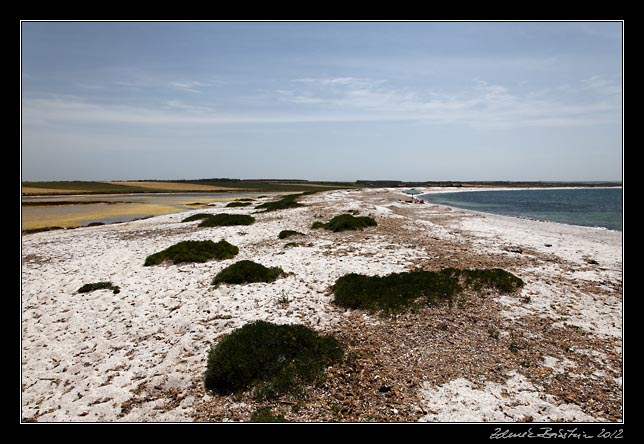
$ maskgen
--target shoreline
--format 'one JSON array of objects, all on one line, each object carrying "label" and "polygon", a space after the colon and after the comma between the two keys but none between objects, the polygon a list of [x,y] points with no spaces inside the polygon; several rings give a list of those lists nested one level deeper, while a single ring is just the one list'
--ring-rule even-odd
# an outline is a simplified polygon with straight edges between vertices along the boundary
[{"label": "shoreline", "polygon": [[[430,202],[425,202],[425,205],[438,205],[454,209],[462,210],[482,215],[490,215],[510,217],[532,221],[552,223],[577,227],[581,227],[622,233],[624,230],[615,230],[601,226],[597,226],[579,225],[557,221],[544,219],[539,219],[526,216],[503,214],[482,211],[459,207],[444,203]],[[486,189],[474,188],[462,189],[456,188],[444,191],[440,189],[431,190],[418,195],[419,196],[430,194],[438,194],[487,191],[516,191],[539,190],[558,190],[589,189],[623,189],[622,185],[617,187],[562,187],[540,188],[502,188]],[[404,196],[409,196],[407,195],[403,193]]]},{"label": "shoreline", "polygon": [[[301,199],[307,207],[257,214],[253,226],[203,229],[179,220],[199,209],[115,225],[32,234],[22,239],[22,419],[42,421],[245,421],[259,404],[247,395],[226,397],[204,392],[202,379],[208,348],[224,335],[252,320],[261,319],[279,323],[302,323],[322,332],[335,334],[347,344],[353,361],[328,369],[326,384],[313,389],[299,411],[286,411],[287,419],[297,421],[503,421],[619,421],[621,417],[622,265],[622,232],[454,209],[438,204],[412,206],[402,202],[401,189],[367,189],[322,192]],[[334,306],[329,288],[338,277],[350,272],[379,275],[419,268],[434,270],[449,267],[506,268],[527,282],[520,295],[476,298],[459,308],[432,307],[390,319]],[[143,268],[144,257],[179,240],[225,239],[241,249],[235,260]],[[209,284],[214,274],[232,262],[249,258],[268,266],[281,266],[292,275],[273,283],[213,288]],[[333,233],[310,229],[311,222],[352,210],[376,218],[379,226],[360,232]],[[82,295],[74,292],[84,283],[109,280],[122,288],[118,296],[104,290]],[[276,234],[284,228],[305,232],[304,245],[288,249]],[[253,209],[225,209],[222,203],[206,208],[206,212],[249,214]],[[291,302],[285,307],[275,301],[285,293]],[[377,391],[384,384],[394,388],[389,393]]]}]

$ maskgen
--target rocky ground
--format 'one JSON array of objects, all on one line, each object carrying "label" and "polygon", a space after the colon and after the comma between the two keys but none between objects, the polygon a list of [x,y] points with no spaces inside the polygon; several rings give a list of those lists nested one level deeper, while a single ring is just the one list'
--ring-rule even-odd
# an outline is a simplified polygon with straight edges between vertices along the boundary
[{"label": "rocky ground", "polygon": [[[441,206],[411,204],[395,190],[329,191],[302,199],[306,207],[256,215],[255,225],[240,227],[203,228],[179,221],[193,212],[162,216],[130,223],[28,235],[23,238],[22,301],[22,416],[25,421],[247,421],[258,407],[269,406],[292,422],[514,421],[621,421],[622,413],[622,233],[499,216],[478,214]],[[267,405],[246,394],[222,396],[204,391],[203,379],[208,351],[222,336],[256,318],[281,323],[301,323],[336,337],[347,346],[344,362],[327,369],[325,383],[307,389],[306,397],[285,397]],[[330,288],[337,278],[349,272],[378,275],[418,268],[435,270],[447,267],[505,268],[527,282],[522,291],[515,295],[469,294],[453,306],[428,307],[389,318],[334,306]],[[225,239],[241,249],[236,259],[208,263],[142,267],[146,256],[179,241],[188,240]],[[280,266],[290,275],[273,283],[213,288],[209,282],[224,266],[248,258],[267,266]],[[310,229],[311,224],[348,211],[376,218],[378,226],[363,231],[338,233]],[[81,295],[75,291],[85,283],[109,280],[122,288],[118,295],[106,290]],[[246,208],[224,209],[221,203],[194,212],[253,212]],[[285,228],[306,233],[305,237],[280,240],[276,235]],[[285,247],[295,240],[300,246]]]}]

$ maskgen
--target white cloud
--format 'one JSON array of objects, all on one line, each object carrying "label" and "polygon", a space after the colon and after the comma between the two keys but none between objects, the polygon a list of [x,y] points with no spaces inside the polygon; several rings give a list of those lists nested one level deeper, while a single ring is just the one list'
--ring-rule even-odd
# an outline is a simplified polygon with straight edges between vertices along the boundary
[{"label": "white cloud", "polygon": [[[562,126],[574,126],[604,123],[614,123],[619,112],[618,103],[602,98],[586,103],[562,102],[555,94],[531,92],[522,96],[512,93],[507,87],[478,79],[473,79],[473,86],[457,92],[437,91],[420,91],[385,87],[382,80],[341,77],[343,78],[296,79],[303,87],[283,94],[283,99],[295,104],[319,108],[324,106],[328,112],[349,111],[368,114],[374,117],[395,116],[395,120],[417,120],[435,124],[456,123],[473,127]],[[611,82],[596,76],[581,82],[579,89],[588,89],[608,95],[622,90]],[[305,87],[314,84],[314,89]]]},{"label": "white cloud", "polygon": [[350,77],[337,77],[333,78],[325,77],[323,78],[304,78],[294,79],[293,82],[295,82],[313,85],[324,87],[329,86],[347,87],[358,88],[373,87],[381,84],[385,82],[385,80],[378,80],[366,78]]},{"label": "white cloud", "polygon": [[581,81],[581,89],[585,91],[589,91],[594,93],[608,96],[613,95],[621,94],[622,90],[621,85],[614,81],[612,81],[603,76],[595,75]]},{"label": "white cloud", "polygon": [[[562,127],[618,123],[621,116],[621,104],[614,95],[590,94],[583,102],[554,92],[532,92],[522,95],[517,94],[507,87],[475,78],[469,88],[458,91],[416,90],[390,87],[384,80],[349,77],[295,79],[296,88],[279,90],[262,98],[261,106],[251,108],[255,111],[221,112],[207,106],[192,104],[170,99],[160,107],[105,104],[83,100],[77,97],[30,98],[23,100],[23,122],[28,125],[47,124],[204,125],[292,123],[315,122],[412,121],[438,125],[452,124],[476,128],[554,127]],[[575,90],[614,92],[615,84],[595,75],[579,83]],[[199,82],[186,82],[179,85],[189,89],[203,84]]]},{"label": "white cloud", "polygon": [[77,99],[53,98],[31,98],[23,100],[22,121],[25,126],[44,125],[73,124],[120,124],[143,125],[211,125],[245,124],[287,123],[310,122],[365,121],[374,120],[373,116],[353,114],[309,114],[289,113],[251,114],[231,114],[215,113],[203,107],[197,107],[171,101],[162,108],[140,107],[93,103]]},{"label": "white cloud", "polygon": [[168,84],[173,88],[188,92],[197,93],[201,92],[201,88],[209,86],[207,83],[196,81],[173,81]]},{"label": "white cloud", "polygon": [[180,110],[197,113],[201,113],[212,112],[213,110],[212,108],[204,106],[200,106],[188,104],[175,100],[171,100],[166,102],[166,109],[173,109]]}]

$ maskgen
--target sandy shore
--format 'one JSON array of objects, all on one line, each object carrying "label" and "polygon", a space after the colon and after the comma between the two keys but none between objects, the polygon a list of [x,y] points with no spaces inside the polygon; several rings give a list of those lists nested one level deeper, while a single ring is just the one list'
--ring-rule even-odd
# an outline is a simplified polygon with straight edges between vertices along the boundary
[{"label": "sandy shore", "polygon": [[[398,190],[378,190],[320,192],[301,200],[307,207],[255,215],[257,223],[242,227],[198,228],[196,223],[179,223],[183,218],[202,209],[121,224],[25,235],[22,242],[22,419],[44,421],[244,421],[259,404],[246,395],[224,397],[204,392],[203,381],[208,349],[224,335],[254,319],[305,324],[321,332],[335,334],[347,347],[347,362],[327,369],[327,383],[311,389],[306,400],[287,400],[271,405],[292,421],[621,421],[622,413],[622,234],[618,232],[474,213],[436,205],[410,205]],[[329,288],[340,276],[352,272],[379,275],[420,267],[433,270],[449,267],[507,268],[527,282],[520,295],[474,297],[458,307],[431,307],[391,319],[335,307]],[[145,257],[177,242],[188,240],[225,239],[241,249],[234,260],[143,268]],[[268,266],[279,266],[292,274],[273,283],[213,288],[210,283],[216,272],[241,259],[250,259]],[[361,232],[337,233],[309,229],[312,223],[351,210],[374,217],[380,225]],[[121,287],[119,295],[105,290],[84,294],[75,293],[83,284],[108,280]],[[277,234],[287,228],[308,234],[297,247],[284,248],[291,239],[279,240]],[[224,203],[215,203],[204,212],[248,214],[254,210],[243,208],[224,209]],[[288,305],[276,302],[286,296]]]}]

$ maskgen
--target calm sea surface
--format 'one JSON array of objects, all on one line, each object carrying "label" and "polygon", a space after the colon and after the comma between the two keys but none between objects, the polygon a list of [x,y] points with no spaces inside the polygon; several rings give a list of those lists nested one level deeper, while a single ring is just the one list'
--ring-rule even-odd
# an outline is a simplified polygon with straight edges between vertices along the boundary
[{"label": "calm sea surface", "polygon": [[593,227],[602,227],[612,230],[623,231],[623,188],[582,188],[580,189],[555,189],[458,192],[427,194],[418,197],[426,201],[441,204],[477,211],[578,225]]}]

